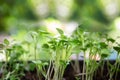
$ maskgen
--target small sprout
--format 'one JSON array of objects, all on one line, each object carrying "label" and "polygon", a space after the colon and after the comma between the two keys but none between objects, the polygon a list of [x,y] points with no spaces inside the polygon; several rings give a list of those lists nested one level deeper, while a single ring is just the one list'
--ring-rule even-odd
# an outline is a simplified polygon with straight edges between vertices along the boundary
[{"label": "small sprout", "polygon": [[6,39],[4,39],[4,43],[5,45],[9,45],[11,43]]}]

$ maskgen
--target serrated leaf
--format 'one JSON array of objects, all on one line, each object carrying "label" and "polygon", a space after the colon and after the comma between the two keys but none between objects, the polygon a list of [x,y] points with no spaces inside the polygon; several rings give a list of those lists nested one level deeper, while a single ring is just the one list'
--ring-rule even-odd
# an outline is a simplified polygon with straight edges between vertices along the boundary
[{"label": "serrated leaf", "polygon": [[55,29],[59,32],[59,34],[63,35],[61,34],[65,34],[64,33],[61,29],[57,28]]},{"label": "serrated leaf", "polygon": [[10,44],[8,40],[6,39],[4,39],[4,44],[9,45]]}]

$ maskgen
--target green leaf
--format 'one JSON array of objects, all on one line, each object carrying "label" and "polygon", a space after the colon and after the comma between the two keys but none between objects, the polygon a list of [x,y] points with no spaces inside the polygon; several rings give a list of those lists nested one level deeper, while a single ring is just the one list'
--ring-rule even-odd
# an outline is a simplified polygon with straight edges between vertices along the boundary
[{"label": "green leaf", "polygon": [[40,61],[31,61],[35,64],[40,65],[43,63]]},{"label": "green leaf", "polygon": [[82,42],[79,40],[77,39],[73,39],[75,40],[71,40],[70,43],[74,45],[82,45]]},{"label": "green leaf", "polygon": [[85,45],[87,49],[88,48],[89,48],[93,46],[94,45],[90,42]]},{"label": "green leaf", "polygon": [[43,63],[44,67],[45,66],[49,64],[46,62]]},{"label": "green leaf", "polygon": [[120,47],[112,47],[119,53],[120,51]]},{"label": "green leaf", "polygon": [[57,28],[55,29],[59,32],[59,34],[63,35],[61,34],[65,34],[64,33],[61,29]]},{"label": "green leaf", "polygon": [[29,43],[32,43],[34,41],[31,35],[29,34],[28,33],[25,37],[25,41]]},{"label": "green leaf", "polygon": [[38,35],[38,33],[34,31],[32,31],[30,35],[31,35],[34,40]]},{"label": "green leaf", "polygon": [[35,67],[34,63],[30,63],[29,66],[30,66],[30,70],[33,71],[34,71]]},{"label": "green leaf", "polygon": [[43,46],[41,47],[45,48],[49,48],[49,45],[47,44],[43,44]]},{"label": "green leaf", "polygon": [[62,66],[66,66],[67,64],[65,61],[61,60],[60,59],[60,63]]},{"label": "green leaf", "polygon": [[25,41],[28,41],[26,42],[31,43],[35,41],[38,35],[38,33],[34,31],[30,31],[30,33],[29,31],[25,37]]},{"label": "green leaf", "polygon": [[2,44],[0,44],[0,49],[3,49],[4,47],[4,45]]},{"label": "green leaf", "polygon": [[8,51],[11,51],[13,49],[11,48],[7,48]]},{"label": "green leaf", "polygon": [[4,39],[4,44],[9,45],[10,44],[8,40],[6,39]]},{"label": "green leaf", "polygon": [[100,42],[101,49],[102,48],[106,48],[108,45],[106,43],[102,42]]},{"label": "green leaf", "polygon": [[103,58],[105,58],[109,56],[109,54],[107,53],[102,53],[101,56]]},{"label": "green leaf", "polygon": [[108,38],[107,41],[109,41],[113,43],[115,42],[115,40],[111,38]]},{"label": "green leaf", "polygon": [[39,30],[40,33],[45,34],[51,34],[48,32],[43,30]]},{"label": "green leaf", "polygon": [[60,40],[60,42],[65,43],[69,41],[66,40]]},{"label": "green leaf", "polygon": [[77,29],[77,34],[82,35],[84,33],[83,29],[80,28],[80,25]]},{"label": "green leaf", "polygon": [[81,50],[86,51],[88,49],[86,48],[80,48]]},{"label": "green leaf", "polygon": [[11,72],[8,72],[6,76],[5,80],[8,80],[10,76]]}]

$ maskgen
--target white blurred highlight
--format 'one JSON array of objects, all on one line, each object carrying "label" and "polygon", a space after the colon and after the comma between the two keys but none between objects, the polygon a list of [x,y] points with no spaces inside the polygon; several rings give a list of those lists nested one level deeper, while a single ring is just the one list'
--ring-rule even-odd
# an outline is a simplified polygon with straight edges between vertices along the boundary
[{"label": "white blurred highlight", "polygon": [[116,29],[120,30],[120,17],[116,19],[115,22]]}]

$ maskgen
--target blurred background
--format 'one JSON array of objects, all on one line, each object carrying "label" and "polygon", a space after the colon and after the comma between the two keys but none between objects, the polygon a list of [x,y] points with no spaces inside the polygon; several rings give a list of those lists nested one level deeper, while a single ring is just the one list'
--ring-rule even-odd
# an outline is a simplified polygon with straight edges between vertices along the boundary
[{"label": "blurred background", "polygon": [[65,1],[61,0],[0,0],[0,34],[7,34],[14,35],[19,33],[23,34],[27,31],[31,29],[33,30],[40,28],[46,28],[51,31],[53,32],[55,31],[54,28],[59,27],[57,28],[62,28],[65,32],[70,33],[78,26],[79,26],[84,29],[86,29],[92,31],[101,31],[107,33],[116,35],[116,32],[118,35],[120,28],[120,0],[63,0]]},{"label": "blurred background", "polygon": [[0,42],[3,41],[3,38],[9,38],[13,37],[19,40],[22,40],[23,37],[28,31],[33,30],[43,29],[53,33],[56,34],[56,28],[60,28],[69,36],[78,26],[83,29],[90,31],[99,31],[103,33],[108,33],[110,37],[111,36],[114,37],[119,36],[120,32],[120,0],[0,0]]}]

